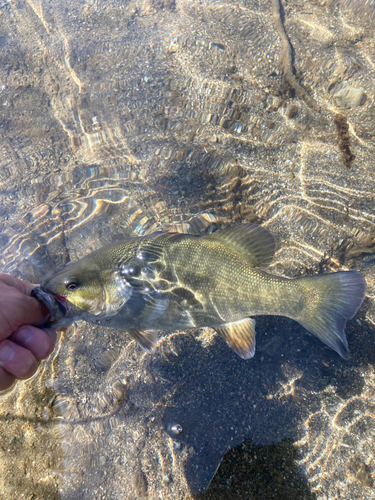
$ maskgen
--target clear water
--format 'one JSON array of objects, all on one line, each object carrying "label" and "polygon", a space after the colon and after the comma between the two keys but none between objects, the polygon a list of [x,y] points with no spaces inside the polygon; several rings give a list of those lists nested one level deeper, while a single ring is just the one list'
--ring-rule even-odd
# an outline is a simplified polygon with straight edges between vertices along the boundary
[{"label": "clear water", "polygon": [[[102,245],[131,235],[163,230],[199,233],[232,223],[259,222],[273,231],[279,244],[271,271],[289,277],[346,269],[363,271],[368,285],[367,299],[347,330],[352,359],[346,363],[293,322],[282,318],[257,318],[257,351],[253,360],[242,361],[209,329],[163,336],[154,355],[147,355],[123,332],[78,323],[61,336],[55,351],[31,380],[20,382],[0,399],[0,499],[148,499],[216,498],[206,491],[226,451],[250,439],[258,452],[244,454],[230,478],[223,478],[228,498],[289,498],[346,499],[374,498],[375,373],[374,309],[375,193],[374,189],[375,141],[374,83],[375,79],[375,2],[367,0],[287,1],[280,19],[276,1],[149,0],[72,2],[11,0],[0,5],[0,222],[1,270],[36,283],[69,261],[74,261]],[[268,446],[281,444],[284,455],[296,452],[290,477],[282,476],[273,493],[265,490],[268,462],[275,463],[276,451]],[[348,124],[349,152],[334,122],[338,114]],[[289,40],[296,79],[294,85],[288,73],[285,33]],[[238,494],[240,472],[245,468],[250,486]],[[253,463],[267,448],[267,459],[252,473]],[[292,481],[297,485],[294,496],[289,493]],[[301,476],[305,486],[297,490]]]}]

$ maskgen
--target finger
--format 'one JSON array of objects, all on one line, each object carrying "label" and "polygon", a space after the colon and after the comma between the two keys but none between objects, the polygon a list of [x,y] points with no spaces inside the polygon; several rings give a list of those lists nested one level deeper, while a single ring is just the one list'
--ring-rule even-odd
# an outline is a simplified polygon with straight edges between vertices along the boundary
[{"label": "finger", "polygon": [[33,298],[23,294],[11,287],[5,287],[9,289],[7,290],[2,289],[0,295],[1,299],[0,316],[0,340],[8,337],[22,325],[41,325],[48,317],[48,313],[40,302]]},{"label": "finger", "polygon": [[49,312],[46,306],[41,302],[35,298],[26,295],[22,295],[20,301],[17,311],[17,319],[18,323],[17,327],[24,324],[41,325],[49,316]]},{"label": "finger", "polygon": [[36,299],[30,296],[33,285],[26,281],[22,281],[10,275],[6,274],[0,273],[0,290],[1,300],[0,321],[0,338],[4,338],[8,336],[20,326],[26,324],[41,325],[47,318],[49,313],[45,305]]},{"label": "finger", "polygon": [[27,325],[21,327],[9,337],[9,340],[22,347],[29,350],[33,354],[35,358],[39,360],[47,358],[53,351],[56,338],[55,332],[48,333],[33,326]]},{"label": "finger", "polygon": [[18,379],[26,379],[32,376],[36,371],[39,365],[38,361],[30,351],[6,339],[0,342],[0,367],[2,368]]},{"label": "finger", "polygon": [[0,392],[8,389],[12,386],[15,381],[15,377],[2,368],[0,366]]},{"label": "finger", "polygon": [[28,295],[30,295],[33,288],[34,288],[39,285],[34,285],[30,283],[30,282],[26,280],[22,280],[10,275],[2,273],[0,273],[0,281],[1,281],[7,285],[17,289],[18,290],[22,293]]}]

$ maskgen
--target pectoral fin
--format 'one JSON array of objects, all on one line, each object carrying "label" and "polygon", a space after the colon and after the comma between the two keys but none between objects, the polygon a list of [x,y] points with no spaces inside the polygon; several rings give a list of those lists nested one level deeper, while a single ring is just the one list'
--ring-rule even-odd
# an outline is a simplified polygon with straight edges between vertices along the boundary
[{"label": "pectoral fin", "polygon": [[156,293],[145,295],[143,296],[144,302],[144,307],[143,316],[149,321],[154,320],[160,317],[164,313],[168,306],[169,302],[168,296],[165,294],[160,294],[156,292]]},{"label": "pectoral fin", "polygon": [[155,330],[146,330],[136,328],[128,330],[129,335],[148,353],[151,353],[155,351],[158,338],[157,331]]},{"label": "pectoral fin", "polygon": [[245,319],[216,327],[214,329],[227,343],[241,358],[246,359],[253,358],[255,351],[255,320],[246,317]]}]

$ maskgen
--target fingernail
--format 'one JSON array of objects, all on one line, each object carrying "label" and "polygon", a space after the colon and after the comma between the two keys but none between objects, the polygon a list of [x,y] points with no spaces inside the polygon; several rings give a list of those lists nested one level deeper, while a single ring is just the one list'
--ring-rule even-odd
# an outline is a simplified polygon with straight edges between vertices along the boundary
[{"label": "fingernail", "polygon": [[23,345],[22,346],[26,347],[28,343],[32,340],[34,336],[33,334],[33,330],[28,327],[29,326],[25,326],[20,328],[19,328],[16,334],[16,339],[17,337],[16,343],[20,343]]},{"label": "fingernail", "polygon": [[0,366],[1,366],[8,363],[12,360],[15,354],[15,349],[8,343],[7,343],[0,348]]}]

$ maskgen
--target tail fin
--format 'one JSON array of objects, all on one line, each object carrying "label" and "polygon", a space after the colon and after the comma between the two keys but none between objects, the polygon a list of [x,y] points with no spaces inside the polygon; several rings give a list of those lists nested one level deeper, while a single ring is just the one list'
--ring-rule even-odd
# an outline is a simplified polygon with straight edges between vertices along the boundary
[{"label": "tail fin", "polygon": [[348,345],[344,330],[347,320],[353,318],[360,306],[365,296],[366,284],[364,278],[361,273],[354,271],[348,271],[298,279],[306,292],[306,304],[298,321],[311,333],[316,336],[345,359],[349,359]]}]

